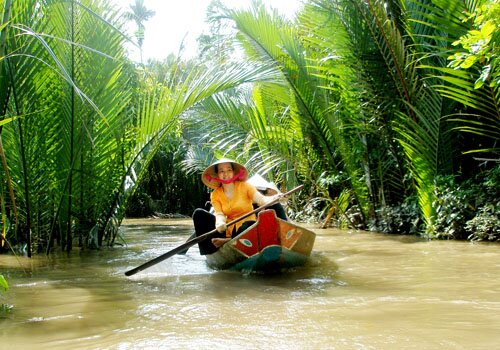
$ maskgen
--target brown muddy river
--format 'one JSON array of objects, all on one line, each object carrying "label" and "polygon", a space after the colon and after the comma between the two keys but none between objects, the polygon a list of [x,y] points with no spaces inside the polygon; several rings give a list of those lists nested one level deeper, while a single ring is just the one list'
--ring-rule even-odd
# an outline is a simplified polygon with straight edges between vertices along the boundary
[{"label": "brown muddy river", "polygon": [[6,318],[0,319],[0,349],[7,349],[277,349],[500,349],[500,245],[445,241],[428,242],[415,237],[393,236],[363,232],[313,229],[318,234],[309,265],[277,275],[247,275],[209,270],[195,246],[184,256],[177,255],[131,277],[124,276],[124,272],[158,256],[184,242],[192,231],[189,220],[171,220],[158,225],[143,225],[131,221],[121,228],[127,246],[97,251],[74,252],[69,256],[59,253],[47,257],[43,255],[31,259],[0,255],[0,271],[8,280],[11,289],[0,297],[0,303],[14,306]]}]

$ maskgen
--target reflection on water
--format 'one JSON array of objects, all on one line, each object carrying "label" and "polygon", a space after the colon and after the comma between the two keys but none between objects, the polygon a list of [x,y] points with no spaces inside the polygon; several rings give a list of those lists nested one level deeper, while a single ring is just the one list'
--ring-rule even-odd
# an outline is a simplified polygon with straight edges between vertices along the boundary
[{"label": "reflection on water", "polygon": [[177,255],[131,277],[124,277],[124,272],[160,255],[184,242],[191,233],[191,227],[173,222],[172,226],[130,226],[122,228],[128,246],[76,253],[70,256],[60,253],[48,257],[38,256],[31,260],[0,256],[0,268],[12,287],[2,301],[15,306],[8,318],[0,320],[0,344],[7,349],[198,349],[226,348],[239,349],[478,349],[490,349],[498,347],[500,324],[500,246],[492,244],[472,244],[465,242],[427,242],[417,238],[332,230],[314,230],[318,233],[313,254],[306,266],[275,275],[244,275],[234,272],[217,272],[209,269],[195,246],[185,255]]}]

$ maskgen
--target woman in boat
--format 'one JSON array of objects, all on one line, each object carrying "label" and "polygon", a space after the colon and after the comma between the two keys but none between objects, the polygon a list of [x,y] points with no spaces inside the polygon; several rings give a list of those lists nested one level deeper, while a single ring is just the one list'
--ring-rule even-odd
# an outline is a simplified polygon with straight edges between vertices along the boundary
[{"label": "woman in boat", "polygon": [[[199,243],[200,255],[212,254],[225,243],[242,232],[256,221],[256,215],[254,214],[228,227],[226,223],[234,220],[254,210],[253,203],[262,206],[276,199],[279,194],[272,196],[265,196],[261,193],[252,185],[246,181],[248,177],[247,169],[242,165],[230,159],[221,159],[208,167],[202,174],[202,180],[205,185],[213,190],[210,195],[210,199],[214,212],[213,214],[203,209],[196,209],[193,214],[193,219],[196,235],[199,236],[216,228],[218,236],[209,240],[205,240]],[[269,209],[274,209],[278,217],[287,220],[285,212],[280,202],[269,207]]]}]

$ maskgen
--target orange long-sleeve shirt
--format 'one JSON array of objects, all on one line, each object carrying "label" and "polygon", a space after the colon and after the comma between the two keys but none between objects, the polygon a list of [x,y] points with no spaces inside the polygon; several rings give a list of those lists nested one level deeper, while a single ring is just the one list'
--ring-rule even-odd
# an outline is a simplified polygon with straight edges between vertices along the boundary
[{"label": "orange long-sleeve shirt", "polygon": [[[219,187],[211,193],[211,202],[216,214],[223,213],[226,217],[226,222],[228,223],[246,214],[254,209],[252,204],[255,193],[257,191],[255,187],[246,182],[236,181],[234,183],[235,186],[233,196],[230,200],[225,194],[222,186]],[[250,220],[256,220],[256,215],[254,214],[246,218],[227,228],[226,233],[226,237],[231,237],[233,226],[235,226],[234,230],[238,230],[243,223]]]}]

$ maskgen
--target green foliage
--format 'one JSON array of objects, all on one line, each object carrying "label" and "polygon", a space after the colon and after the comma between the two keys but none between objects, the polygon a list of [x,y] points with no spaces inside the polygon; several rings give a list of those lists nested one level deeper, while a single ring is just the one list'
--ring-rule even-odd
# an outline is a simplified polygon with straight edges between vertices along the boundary
[{"label": "green foliage", "polygon": [[473,28],[453,43],[454,46],[461,46],[464,50],[455,53],[447,58],[450,60],[449,66],[455,68],[468,69],[475,65],[477,65],[481,72],[474,84],[475,89],[481,88],[487,82],[490,88],[500,85],[500,58],[498,54],[500,43],[500,34],[499,30],[500,24],[500,3],[495,0],[489,0],[478,6],[470,16],[464,19],[464,22],[473,20]]},{"label": "green foliage", "polygon": [[[308,181],[310,188],[308,205],[293,211],[294,215],[303,219],[308,215],[319,221],[332,213],[339,224],[360,227],[369,222],[371,228],[385,232],[422,234],[428,226],[427,236],[467,238],[463,232],[465,223],[458,212],[460,198],[438,198],[444,193],[436,188],[435,179],[453,174],[455,169],[465,168],[472,159],[459,155],[482,142],[482,138],[466,139],[458,137],[458,130],[476,131],[495,140],[498,136],[495,95],[485,91],[471,92],[470,78],[447,67],[447,58],[453,47],[452,43],[467,33],[470,23],[462,21],[464,12],[471,13],[484,2],[410,1],[315,0],[305,4],[295,24],[266,11],[260,2],[255,2],[250,10],[221,10],[236,24],[238,40],[244,48],[248,59],[266,63],[270,61],[280,74],[280,80],[252,86],[252,99],[240,94],[230,95],[205,104],[199,118],[207,123],[199,128],[199,145],[213,154],[232,156],[246,162],[250,170],[277,176],[286,172],[285,184],[292,178]],[[482,124],[464,120],[465,114],[453,119],[447,117],[458,111],[463,112],[464,106],[475,108]],[[463,173],[462,183],[471,175]]]},{"label": "green foliage", "polygon": [[467,222],[465,228],[470,234],[467,238],[473,241],[500,241],[500,186],[500,164],[489,171],[479,174],[475,182],[476,186],[475,190],[477,211],[472,219]]},{"label": "green foliage", "polygon": [[[104,2],[87,0],[78,2],[25,0],[12,2],[11,19],[6,11],[0,25],[0,103],[2,107],[0,130],[3,146],[0,191],[3,222],[19,228],[15,241],[35,247],[47,247],[56,242],[69,251],[74,240],[84,248],[112,244],[127,204],[146,204],[154,211],[189,211],[192,205],[199,206],[204,188],[192,204],[181,194],[199,184],[198,174],[214,157],[225,156],[244,162],[252,173],[260,173],[284,188],[306,181],[308,206],[291,205],[294,217],[322,219],[331,213],[339,226],[364,227],[394,233],[425,233],[428,237],[482,240],[497,240],[499,170],[483,171],[476,178],[462,170],[459,178],[456,169],[475,169],[479,162],[466,152],[483,151],[490,161],[497,158],[500,121],[498,110],[498,3],[486,0],[455,2],[443,0],[369,0],[316,0],[306,3],[295,24],[268,10],[257,0],[250,10],[230,10],[212,6],[214,36],[200,40],[215,50],[206,52],[211,62],[183,62],[172,54],[163,62],[153,62],[139,71],[125,57],[123,36],[115,30],[124,23]],[[218,22],[224,17],[236,25],[237,39],[246,52],[244,59],[232,56],[234,49]],[[458,131],[468,132],[474,136],[465,138]],[[136,1],[144,14],[143,1]]]},{"label": "green foliage", "polygon": [[405,234],[418,235],[422,233],[425,227],[421,213],[419,209],[418,198],[414,196],[408,198],[399,205],[386,206],[377,211],[377,220],[372,220],[369,224],[369,230],[393,234]]},{"label": "green foliage", "polygon": [[438,177],[436,183],[436,200],[433,204],[436,208],[436,215],[435,224],[427,228],[426,234],[432,237],[443,239],[464,239],[497,241],[500,235],[498,228],[500,201],[500,190],[498,186],[500,179],[500,165],[490,170],[481,172],[474,178],[459,183],[455,176]]},{"label": "green foliage", "polygon": [[306,205],[302,210],[297,213],[297,220],[304,220],[304,216],[309,215],[308,221],[313,218],[317,221],[324,220],[324,226],[329,224],[332,219],[332,225],[339,228],[353,228],[362,223],[358,218],[363,216],[358,206],[353,205],[354,199],[351,191],[349,188],[349,181],[347,175],[342,172],[334,174],[330,174],[323,172],[318,179],[310,179],[315,193],[319,195],[307,201]]},{"label": "green foliage", "polygon": [[[300,178],[318,178],[323,171],[332,169],[345,172],[347,181],[363,212],[368,213],[368,192],[360,163],[361,158],[353,153],[368,154],[358,134],[353,112],[349,107],[356,107],[356,95],[342,94],[342,88],[350,84],[339,85],[340,79],[337,75],[344,70],[326,60],[322,63],[316,62],[317,49],[306,43],[299,30],[291,23],[276,13],[268,13],[260,2],[255,2],[250,10],[226,10],[226,16],[234,21],[239,31],[237,37],[244,49],[248,59],[266,64],[271,61],[278,78],[271,82],[262,82],[253,86],[250,99],[249,94],[241,92],[203,104],[206,126],[200,134],[208,136],[202,142],[216,154],[230,155],[247,163],[251,171],[269,175],[270,179],[291,187]],[[341,77],[349,77],[348,70]],[[340,108],[331,108],[336,105]]]},{"label": "green foliage", "polygon": [[199,173],[187,173],[183,166],[183,161],[186,157],[187,150],[182,139],[175,139],[172,137],[160,147],[159,151],[154,156],[142,181],[127,206],[127,217],[146,217],[154,215],[159,216],[167,216],[178,215],[191,216],[195,208],[203,205],[208,199],[206,190],[199,177]]},{"label": "green foliage", "polygon": [[[1,186],[2,206],[6,202],[4,212],[19,229],[13,243],[26,244],[30,256],[32,247],[38,251],[48,251],[57,244],[69,253],[74,243],[83,248],[113,244],[128,201],[146,174],[151,161],[164,142],[181,134],[180,117],[210,96],[242,84],[273,79],[277,74],[267,65],[256,66],[245,62],[223,66],[213,66],[210,70],[190,69],[175,63],[168,67],[167,81],[155,79],[138,71],[126,58],[124,47],[125,38],[119,31],[123,18],[104,1],[69,2],[61,0],[40,3],[35,0],[13,2],[12,18],[8,19],[1,38],[7,42],[10,52],[0,61],[1,67],[8,75],[0,75],[5,88],[13,93],[0,93],[1,103],[5,107],[3,120],[11,120],[0,127],[0,131],[8,165],[1,168],[0,181],[7,181],[7,186]],[[11,185],[15,197],[10,199],[7,192]],[[5,176],[8,170],[11,176],[11,181]],[[24,115],[15,120],[9,118]]]},{"label": "green foliage", "polygon": [[[423,23],[427,26],[438,29],[447,34],[446,41],[442,41],[443,36],[437,37],[438,42],[442,44],[435,47],[433,56],[441,59],[448,59],[447,65],[443,64],[422,65],[422,68],[434,70],[433,79],[433,86],[444,98],[457,102],[459,105],[447,104],[454,108],[444,111],[443,119],[448,120],[454,129],[467,134],[466,139],[471,140],[461,145],[462,152],[473,153],[483,152],[483,156],[495,160],[500,153],[497,142],[500,138],[500,115],[499,111],[500,85],[500,73],[498,55],[498,49],[500,41],[500,31],[498,30],[500,6],[497,0],[484,0],[450,3],[439,0],[442,9],[436,12],[437,17]],[[455,12],[455,17],[446,13],[451,10]]]},{"label": "green foliage", "polygon": [[0,292],[4,292],[8,291],[9,286],[6,280],[2,274],[0,274]]},{"label": "green foliage", "polygon": [[157,206],[154,200],[151,195],[145,190],[139,187],[134,194],[130,199],[125,213],[126,217],[140,217],[138,218],[151,217],[157,213],[162,212]]},{"label": "green foliage", "polygon": [[440,239],[466,239],[468,235],[465,229],[466,222],[472,217],[474,209],[471,203],[472,195],[470,188],[463,187],[456,184],[454,176],[444,176],[436,178],[435,194],[436,200],[432,203],[435,208],[436,213],[436,217],[433,225],[427,227],[426,234],[430,237],[434,237]]},{"label": "green foliage", "polygon": [[27,243],[29,256],[32,248],[39,251],[57,242],[69,252],[76,237],[80,246],[87,245],[87,235],[109,203],[115,189],[119,186],[122,155],[129,151],[126,139],[126,126],[130,121],[125,111],[130,102],[131,92],[125,65],[124,38],[110,23],[120,27],[117,12],[110,9],[105,2],[86,1],[80,2],[53,1],[45,3],[30,1],[13,1],[8,29],[3,34],[10,51],[3,62],[9,83],[8,88],[12,93],[4,96],[5,116],[20,115],[25,116],[4,126],[1,131],[15,199],[8,202],[10,214],[14,206],[18,208],[19,215],[14,221],[19,224],[18,236],[14,241]]},{"label": "green foliage", "polygon": [[[0,318],[4,318],[11,310],[12,306],[7,304],[1,303],[0,306]],[[9,288],[8,284],[6,280],[2,274],[0,274],[0,295],[3,293],[7,292]]]},{"label": "green foliage", "polygon": [[492,204],[488,204],[478,210],[476,216],[467,222],[465,228],[471,234],[467,237],[472,241],[500,241],[500,202]]}]

